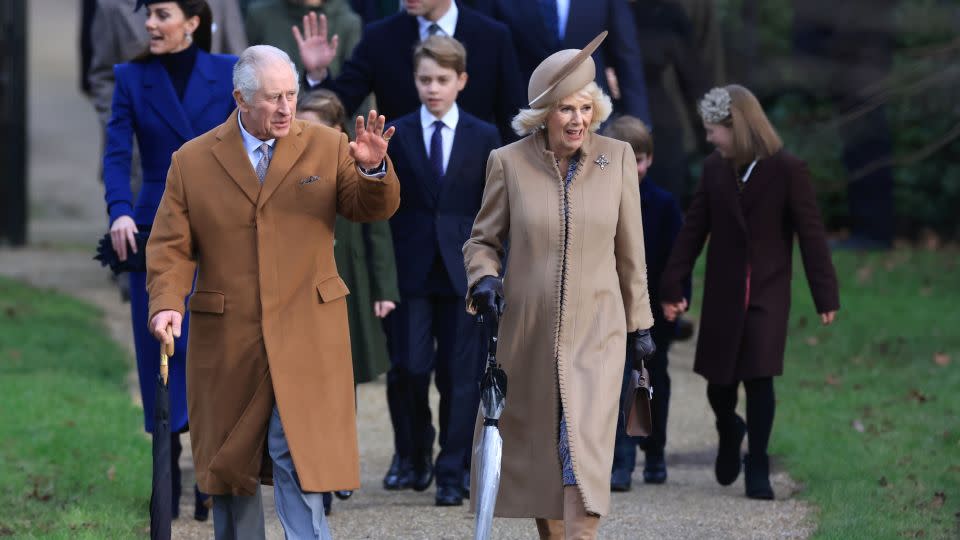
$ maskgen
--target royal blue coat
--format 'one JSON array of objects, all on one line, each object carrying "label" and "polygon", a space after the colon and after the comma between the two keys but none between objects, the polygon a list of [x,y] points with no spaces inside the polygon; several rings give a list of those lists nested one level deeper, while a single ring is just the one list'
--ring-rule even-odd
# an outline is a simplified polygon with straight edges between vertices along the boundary
[{"label": "royal blue coat", "polygon": [[[221,124],[233,111],[235,104],[232,94],[232,69],[238,58],[199,51],[181,102],[165,69],[157,58],[120,64],[114,67],[116,81],[103,163],[106,202],[111,224],[120,216],[131,216],[142,232],[152,225],[164,189],[172,153],[187,141]],[[131,313],[146,431],[153,431],[154,393],[159,365],[159,345],[149,332],[145,273],[132,273],[130,277],[131,291]],[[186,399],[185,364],[188,320],[185,316],[182,337],[177,341],[175,354],[170,360],[170,381],[171,431],[182,431],[188,427]],[[133,135],[138,143],[142,168],[143,184],[134,202],[130,182]]]}]

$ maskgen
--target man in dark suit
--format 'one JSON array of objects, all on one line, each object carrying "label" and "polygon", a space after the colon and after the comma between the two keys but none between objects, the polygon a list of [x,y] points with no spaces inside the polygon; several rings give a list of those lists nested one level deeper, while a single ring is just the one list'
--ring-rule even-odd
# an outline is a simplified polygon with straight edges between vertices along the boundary
[{"label": "man in dark suit", "polygon": [[483,364],[483,329],[463,309],[467,285],[461,250],[469,236],[482,200],[486,160],[490,152],[501,145],[496,127],[473,116],[458,107],[455,100],[467,81],[463,45],[446,36],[432,36],[420,44],[414,54],[417,88],[423,106],[396,121],[397,132],[390,154],[402,183],[400,208],[391,221],[401,301],[387,321],[392,363],[387,382],[388,401],[395,432],[396,457],[384,481],[385,488],[425,490],[429,485],[434,437],[428,393],[431,372],[435,370],[435,381],[441,397],[439,411],[440,449],[435,468],[437,484],[436,503],[440,507],[462,505],[464,482],[469,470],[474,423],[479,402],[478,382]]},{"label": "man in dark suit", "polygon": [[616,74],[621,98],[616,112],[637,117],[651,125],[642,60],[633,19],[625,0],[476,0],[475,5],[478,10],[506,24],[511,31],[524,81],[528,81],[534,69],[549,55],[562,49],[581,49],[602,31],[607,30],[609,34],[603,45],[594,55],[597,68],[596,83],[610,95],[610,90],[605,76],[606,68],[612,67]]},{"label": "man in dark suit", "polygon": [[467,111],[480,119],[497,125],[503,138],[510,141],[517,138],[510,127],[511,120],[525,101],[525,80],[521,76],[509,30],[502,24],[451,0],[403,0],[404,11],[371,24],[365,29],[363,37],[335,79],[327,78],[326,67],[336,55],[337,38],[327,39],[325,18],[308,17],[302,37],[297,31],[297,39],[309,87],[322,86],[336,92],[348,111],[354,111],[371,92],[375,94],[379,111],[390,119],[416,111],[420,104],[413,79],[413,67],[410,53],[416,44],[435,34],[455,37],[467,50],[467,69],[472,75],[469,84],[458,98],[458,103]]}]

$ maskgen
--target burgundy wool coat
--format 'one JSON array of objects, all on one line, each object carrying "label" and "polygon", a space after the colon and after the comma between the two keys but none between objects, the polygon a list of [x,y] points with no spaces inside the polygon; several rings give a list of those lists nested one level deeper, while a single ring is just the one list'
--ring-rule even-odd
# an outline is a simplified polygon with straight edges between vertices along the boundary
[{"label": "burgundy wool coat", "polygon": [[771,157],[759,160],[741,193],[737,188],[738,179],[731,162],[715,152],[705,160],[701,179],[661,279],[661,301],[678,303],[683,297],[683,281],[691,272],[705,242],[709,236],[701,322],[693,370],[711,383],[724,384],[782,374],[790,303],[790,288],[794,237],[798,238],[803,263],[817,313],[839,310],[838,284],[808,168],[802,160],[782,150]]}]

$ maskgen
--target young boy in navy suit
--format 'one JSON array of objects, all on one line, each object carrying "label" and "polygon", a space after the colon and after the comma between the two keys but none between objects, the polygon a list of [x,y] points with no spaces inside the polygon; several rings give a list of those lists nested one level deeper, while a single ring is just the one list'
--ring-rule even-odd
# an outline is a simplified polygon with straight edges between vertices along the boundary
[{"label": "young boy in navy suit", "polygon": [[[401,206],[390,221],[394,244],[401,301],[386,321],[391,361],[387,379],[387,391],[395,442],[395,456],[384,481],[384,488],[426,490],[436,475],[438,506],[461,506],[469,472],[473,430],[479,402],[478,382],[483,365],[484,343],[482,328],[463,309],[467,286],[461,249],[469,236],[482,199],[488,154],[501,145],[497,127],[460,110],[455,100],[467,83],[465,48],[454,38],[436,35],[421,42],[414,51],[414,75],[421,108],[395,121],[397,131],[388,150],[401,182]],[[439,417],[440,450],[434,467],[431,454],[435,436],[428,399],[431,372],[440,394]]]},{"label": "young boy in navy suit", "polygon": [[[658,296],[660,278],[682,223],[682,213],[674,197],[668,192],[644,178],[653,162],[653,141],[649,130],[641,120],[630,116],[621,116],[607,126],[604,135],[628,142],[634,150],[640,182],[641,205],[650,300],[654,318],[652,337],[657,349],[653,359],[646,364],[654,391],[652,403],[653,432],[649,437],[637,438],[626,436],[623,418],[619,419],[611,480],[611,491],[629,491],[636,458],[636,447],[640,446],[645,452],[644,482],[654,484],[664,483],[667,475],[664,455],[670,388],[670,379],[667,371],[668,351],[676,331],[676,323],[667,321],[662,313]],[[628,359],[625,370],[621,402],[628,387],[629,375],[632,367]]]}]

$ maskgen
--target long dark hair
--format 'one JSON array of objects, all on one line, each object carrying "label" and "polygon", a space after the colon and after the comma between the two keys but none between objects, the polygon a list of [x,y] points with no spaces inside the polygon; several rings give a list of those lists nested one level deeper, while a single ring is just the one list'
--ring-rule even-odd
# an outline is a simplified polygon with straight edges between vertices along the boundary
[{"label": "long dark hair", "polygon": [[[212,31],[213,19],[212,12],[206,0],[175,0],[187,19],[194,16],[199,16],[199,24],[196,30],[192,35],[193,42],[201,49],[207,52],[211,52],[212,42]],[[146,60],[154,56],[150,51],[148,45],[145,50],[135,57],[134,61],[141,61]]]}]

